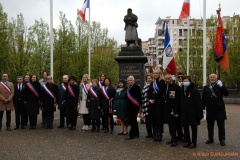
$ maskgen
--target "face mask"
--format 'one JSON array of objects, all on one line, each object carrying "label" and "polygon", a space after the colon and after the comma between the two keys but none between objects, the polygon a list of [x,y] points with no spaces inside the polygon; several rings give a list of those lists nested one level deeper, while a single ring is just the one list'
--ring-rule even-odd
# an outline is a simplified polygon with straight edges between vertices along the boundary
[{"label": "face mask", "polygon": [[190,85],[190,82],[183,82],[183,85],[186,87]]}]

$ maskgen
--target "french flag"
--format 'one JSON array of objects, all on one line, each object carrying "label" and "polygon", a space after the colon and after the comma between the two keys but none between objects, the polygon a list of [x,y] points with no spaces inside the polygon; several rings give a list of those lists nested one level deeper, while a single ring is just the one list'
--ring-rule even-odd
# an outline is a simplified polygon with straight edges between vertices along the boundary
[{"label": "french flag", "polygon": [[77,14],[81,16],[83,22],[85,22],[86,19],[85,18],[86,8],[89,8],[89,1],[91,0],[84,0],[84,2],[81,10],[79,10]]},{"label": "french flag", "polygon": [[168,26],[166,21],[164,21],[162,30],[164,31],[161,33],[165,34],[164,47],[163,64],[163,68],[168,74],[175,75],[177,73],[177,69],[175,61],[173,54],[172,49],[170,42],[170,36],[168,30]]},{"label": "french flag", "polygon": [[182,8],[181,15],[180,13],[179,19],[181,19],[186,18],[190,16],[190,0],[184,0],[184,2]]}]

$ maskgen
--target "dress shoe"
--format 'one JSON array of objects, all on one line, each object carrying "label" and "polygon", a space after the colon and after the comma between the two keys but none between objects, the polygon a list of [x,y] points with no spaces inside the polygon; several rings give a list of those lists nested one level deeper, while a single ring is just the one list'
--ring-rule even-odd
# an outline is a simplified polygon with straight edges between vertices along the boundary
[{"label": "dress shoe", "polygon": [[152,138],[152,135],[148,135],[144,138]]},{"label": "dress shoe", "polygon": [[7,131],[11,131],[13,130],[9,127],[7,127]]},{"label": "dress shoe", "polygon": [[166,142],[168,144],[172,144],[174,142],[171,140]]},{"label": "dress shoe", "polygon": [[130,135],[129,135],[124,139],[127,140],[134,139],[134,137]]},{"label": "dress shoe", "polygon": [[211,140],[208,140],[204,143],[209,144],[211,144],[215,141]]},{"label": "dress shoe", "polygon": [[188,148],[191,144],[192,143],[187,143],[183,145],[183,148]]},{"label": "dress shoe", "polygon": [[67,128],[71,128],[71,125],[69,124],[68,123]]},{"label": "dress shoe", "polygon": [[19,128],[19,127],[15,127],[14,130],[20,129]]},{"label": "dress shoe", "polygon": [[193,143],[187,148],[191,149],[192,148],[196,148],[196,144],[193,144]]},{"label": "dress shoe", "polygon": [[171,147],[173,147],[177,146],[177,143],[176,142],[172,142]]},{"label": "dress shoe", "polygon": [[119,132],[118,135],[123,135],[123,131],[121,132]]},{"label": "dress shoe", "polygon": [[69,129],[70,130],[75,130],[77,128],[74,126]]},{"label": "dress shoe", "polygon": [[223,146],[227,145],[226,144],[225,141],[220,141],[220,145]]},{"label": "dress shoe", "polygon": [[96,128],[94,126],[91,130],[91,132],[97,131],[96,130]]},{"label": "dress shoe", "polygon": [[128,135],[128,132],[124,133],[124,131],[122,135]]},{"label": "dress shoe", "polygon": [[63,128],[65,127],[61,125],[56,128]]}]

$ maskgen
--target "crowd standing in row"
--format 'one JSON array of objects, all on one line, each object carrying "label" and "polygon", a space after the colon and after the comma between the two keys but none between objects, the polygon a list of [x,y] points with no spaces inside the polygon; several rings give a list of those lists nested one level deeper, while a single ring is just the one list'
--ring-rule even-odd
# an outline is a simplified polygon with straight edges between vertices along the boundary
[{"label": "crowd standing in row", "polygon": [[[173,147],[177,146],[179,140],[185,141],[184,148],[195,148],[197,144],[197,129],[203,116],[203,109],[206,110],[208,137],[206,144],[214,143],[214,122],[217,121],[220,145],[225,146],[225,128],[226,112],[223,97],[228,95],[228,91],[219,79],[215,73],[209,76],[210,81],[209,85],[204,86],[201,98],[200,92],[195,88],[190,76],[184,76],[184,73],[179,73],[177,83],[174,82],[172,75],[167,74],[164,78],[160,69],[156,69],[152,74],[146,74],[146,84],[142,89],[136,84],[133,76],[128,76],[127,81],[120,79],[116,87],[111,84],[111,80],[104,74],[100,74],[99,81],[95,79],[90,80],[87,74],[84,74],[78,87],[77,80],[74,76],[63,75],[62,83],[58,86],[53,83],[52,77],[47,75],[47,72],[43,72],[42,78],[39,82],[36,74],[17,77],[15,85],[8,81],[8,76],[6,73],[2,74],[2,80],[0,83],[0,132],[2,127],[2,120],[4,111],[6,110],[6,123],[7,131],[12,131],[10,126],[11,120],[11,110],[15,109],[16,125],[15,129],[24,129],[28,122],[31,129],[36,129],[37,123],[37,117],[40,108],[42,111],[42,127],[49,129],[53,128],[54,113],[57,107],[60,111],[60,124],[57,128],[64,128],[65,126],[71,130],[75,130],[79,113],[83,116],[83,125],[82,130],[86,131],[90,129],[90,124],[92,124],[91,131],[100,132],[100,125],[102,120],[102,129],[105,133],[110,132],[112,135],[114,131],[114,122],[113,115],[116,110],[117,117],[121,122],[121,129],[118,135],[127,135],[125,139],[128,140],[139,136],[139,131],[137,117],[140,112],[145,120],[147,133],[146,138],[152,138],[156,141],[162,141],[164,124],[167,123],[169,127],[169,131],[171,138],[167,143]],[[191,129],[191,139],[190,136],[190,131],[189,126]],[[128,126],[131,126],[129,133]]]}]

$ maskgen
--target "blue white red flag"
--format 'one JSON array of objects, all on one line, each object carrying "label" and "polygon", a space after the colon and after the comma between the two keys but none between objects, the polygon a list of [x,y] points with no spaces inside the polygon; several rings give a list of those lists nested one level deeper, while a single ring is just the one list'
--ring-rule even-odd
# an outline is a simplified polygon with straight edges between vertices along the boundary
[{"label": "blue white red flag", "polygon": [[81,16],[82,20],[82,22],[85,22],[86,19],[85,18],[86,8],[89,8],[89,1],[91,0],[84,0],[83,6],[82,6],[81,10],[79,10],[77,14]]},{"label": "blue white red flag", "polygon": [[165,33],[164,47],[163,64],[163,68],[168,74],[175,75],[177,71],[176,64],[174,58],[173,51],[172,53],[172,48],[170,42],[170,36],[168,30],[168,25],[166,21],[164,21],[162,30],[163,30],[164,35]]}]

